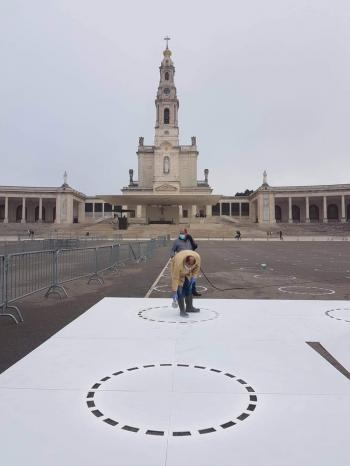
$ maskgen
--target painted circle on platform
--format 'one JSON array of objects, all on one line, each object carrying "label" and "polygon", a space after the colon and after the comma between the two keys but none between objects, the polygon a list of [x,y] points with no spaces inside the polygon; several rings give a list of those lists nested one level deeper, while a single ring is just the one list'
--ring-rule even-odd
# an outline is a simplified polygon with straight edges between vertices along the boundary
[{"label": "painted circle on platform", "polygon": [[329,317],[333,319],[350,323],[350,307],[348,308],[337,308],[329,310],[328,310],[324,313]]},{"label": "painted circle on platform", "polygon": [[[165,284],[167,285],[158,285],[153,288],[153,290],[163,293],[172,293],[172,290],[170,286],[170,285]],[[196,285],[197,292],[204,293],[209,290],[205,287],[200,285]]]},{"label": "painted circle on platform", "polygon": [[[249,383],[230,372],[202,365],[182,363],[155,363],[135,366],[113,372],[94,383],[86,395],[85,402],[92,415],[104,423],[118,430],[154,436],[188,437],[219,432],[231,427],[238,427],[240,423],[250,417],[257,407],[257,394]],[[168,425],[171,411],[171,426]],[[228,397],[219,395],[225,393]]]},{"label": "painted circle on platform", "polygon": [[148,321],[161,323],[178,324],[191,324],[196,323],[205,322],[217,319],[219,317],[219,313],[213,310],[208,309],[200,307],[200,312],[194,313],[189,313],[189,317],[185,318],[180,316],[179,308],[173,308],[172,306],[168,306],[159,306],[146,308],[138,312],[138,317]]},{"label": "painted circle on platform", "polygon": [[235,270],[246,271],[250,272],[251,271],[255,271],[255,272],[259,270],[259,268],[257,267],[251,266],[248,266],[244,267],[239,267],[239,269],[232,269]]},{"label": "painted circle on platform", "polygon": [[335,290],[318,287],[308,286],[295,285],[291,285],[289,286],[284,286],[277,288],[281,292],[293,294],[317,296],[334,294]]},{"label": "painted circle on platform", "polygon": [[296,276],[291,276],[293,275],[287,276],[282,276],[271,274],[266,273],[264,272],[265,273],[253,275],[255,276],[253,277],[257,279],[265,278],[269,279],[286,281],[289,280],[295,280],[296,278]]}]

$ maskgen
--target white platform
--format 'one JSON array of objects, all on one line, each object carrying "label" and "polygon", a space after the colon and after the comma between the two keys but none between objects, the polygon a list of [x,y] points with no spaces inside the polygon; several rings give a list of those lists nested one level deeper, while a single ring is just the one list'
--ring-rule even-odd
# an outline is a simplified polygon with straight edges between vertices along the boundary
[{"label": "white platform", "polygon": [[350,404],[350,381],[304,342],[309,341],[319,342],[346,368],[350,371],[350,305],[341,301],[201,300],[202,312],[192,316],[187,323],[180,322],[177,311],[169,307],[169,299],[128,299],[106,298],[0,376],[0,450],[1,466],[94,466],[98,465],[145,466],[231,466],[235,464],[261,466],[346,466],[350,465],[349,434]]}]

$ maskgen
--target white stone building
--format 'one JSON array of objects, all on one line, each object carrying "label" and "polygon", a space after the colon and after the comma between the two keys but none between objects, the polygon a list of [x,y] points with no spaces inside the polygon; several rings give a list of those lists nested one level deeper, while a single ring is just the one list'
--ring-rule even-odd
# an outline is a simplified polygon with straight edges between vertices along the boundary
[{"label": "white stone building", "polygon": [[133,180],[134,170],[129,170],[130,181],[128,186],[122,189],[122,195],[116,196],[100,196],[111,204],[120,204],[126,209],[131,210],[129,217],[131,222],[144,223],[177,223],[198,221],[202,218],[211,217],[212,213],[212,205],[216,204],[221,196],[212,194],[212,190],[208,182],[208,169],[204,170],[204,180],[197,180],[197,172],[198,152],[196,138],[192,136],[190,145],[180,145],[178,119],[179,102],[174,79],[175,69],[170,50],[167,46],[163,53],[163,58],[160,68],[160,79],[155,103],[156,111],[154,145],[145,145],[143,136],[139,138],[138,155],[138,180]]},{"label": "white stone building", "polygon": [[0,222],[7,223],[46,223],[69,224],[81,222],[85,222],[85,195],[73,189],[66,182],[60,187],[36,187],[0,186]]},{"label": "white stone building", "polygon": [[232,217],[236,220],[264,224],[272,224],[280,222],[292,223],[331,222],[350,222],[350,184],[334,185],[273,187],[268,184],[266,171],[264,172],[262,185],[254,191],[233,196],[213,195],[208,180],[209,169],[204,169],[204,180],[197,180],[198,151],[196,138],[192,136],[190,145],[180,145],[178,118],[179,102],[175,85],[175,68],[172,59],[172,54],[167,45],[164,51],[160,69],[160,79],[155,102],[156,111],[154,145],[144,145],[144,138],[140,136],[137,154],[138,160],[138,180],[134,180],[134,169],[129,169],[129,184],[121,190],[122,195],[108,195],[88,196],[75,190],[68,185],[66,173],[62,187],[36,187],[0,186],[0,223],[29,223],[40,222],[65,224],[100,221],[105,218],[115,218],[114,208],[118,206],[128,210],[127,214],[131,223],[175,223],[214,222],[223,217]]}]

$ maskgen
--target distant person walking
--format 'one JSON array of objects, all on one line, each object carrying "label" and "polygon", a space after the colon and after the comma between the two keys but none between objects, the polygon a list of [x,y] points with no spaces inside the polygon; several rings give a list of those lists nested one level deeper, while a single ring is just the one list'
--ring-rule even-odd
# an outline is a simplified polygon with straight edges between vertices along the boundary
[{"label": "distant person walking", "polygon": [[240,240],[241,240],[241,233],[238,229],[236,232],[235,239]]},{"label": "distant person walking", "polygon": [[279,232],[280,241],[281,240],[285,239],[283,237],[283,233],[281,229]]}]

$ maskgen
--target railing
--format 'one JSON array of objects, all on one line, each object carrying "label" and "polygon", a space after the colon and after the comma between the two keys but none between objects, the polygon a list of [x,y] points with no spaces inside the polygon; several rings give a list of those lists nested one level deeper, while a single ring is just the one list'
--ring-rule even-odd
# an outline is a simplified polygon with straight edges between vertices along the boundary
[{"label": "railing", "polygon": [[2,309],[4,305],[5,299],[5,281],[4,283],[5,271],[4,269],[5,265],[5,258],[4,256],[0,256],[0,309]]},{"label": "railing", "polygon": [[167,244],[167,237],[159,237],[150,241],[116,244],[94,247],[47,250],[10,254],[6,256],[0,256],[0,316],[9,316],[17,323],[23,319],[20,309],[14,303],[18,300],[38,292],[46,290],[45,297],[54,294],[61,298],[68,295],[64,284],[79,279],[88,278],[88,283],[94,280],[101,284],[104,282],[103,273],[108,270],[114,270],[128,262],[138,262],[151,258],[154,254],[156,249]]},{"label": "railing", "polygon": [[89,236],[89,237],[50,238],[44,239],[29,239],[27,235],[24,239],[16,241],[0,241],[0,255],[4,255],[25,252],[39,251],[43,250],[62,249],[80,248],[94,246],[109,244],[113,244],[117,241],[120,241],[120,238],[114,238],[114,240]]}]

